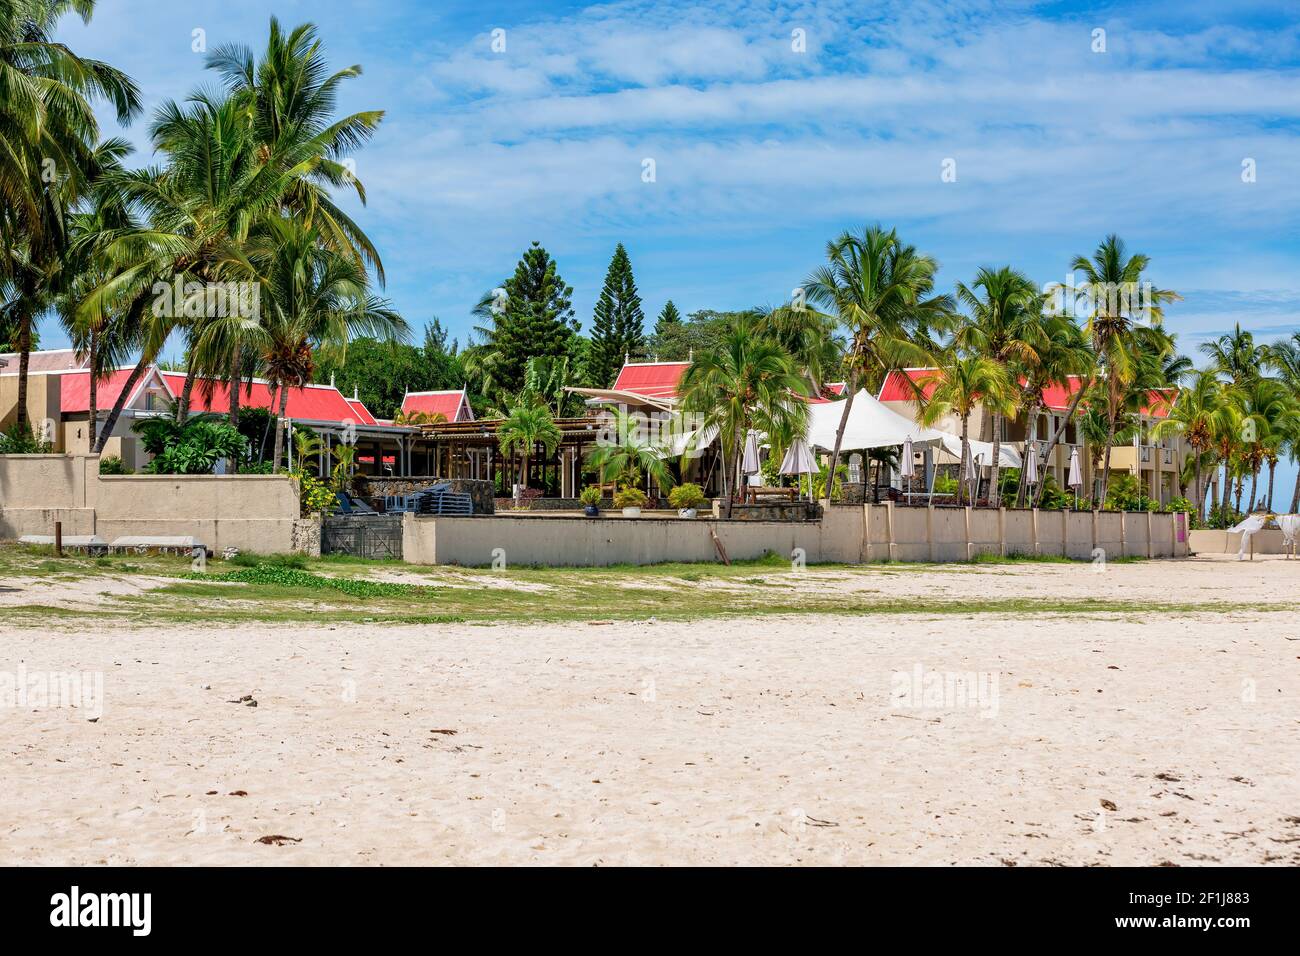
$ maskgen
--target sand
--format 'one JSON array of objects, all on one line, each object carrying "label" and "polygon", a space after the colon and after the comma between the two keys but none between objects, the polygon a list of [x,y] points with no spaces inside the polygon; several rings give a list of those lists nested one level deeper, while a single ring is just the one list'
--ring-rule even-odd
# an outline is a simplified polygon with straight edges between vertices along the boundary
[{"label": "sand", "polygon": [[[0,672],[99,671],[103,676],[103,714],[65,707],[0,709],[5,786],[0,792],[0,849],[11,864],[788,864],[1187,865],[1300,863],[1300,623],[1294,609],[1300,562],[1203,560],[1123,565],[1095,575],[1084,566],[1023,565],[927,571],[807,572],[793,584],[944,596],[999,597],[1070,594],[1127,599],[1287,602],[1285,612],[1119,617],[804,616],[579,625],[269,628],[78,631],[0,628]],[[971,672],[985,683],[982,699],[897,700],[919,666],[923,675]]]}]

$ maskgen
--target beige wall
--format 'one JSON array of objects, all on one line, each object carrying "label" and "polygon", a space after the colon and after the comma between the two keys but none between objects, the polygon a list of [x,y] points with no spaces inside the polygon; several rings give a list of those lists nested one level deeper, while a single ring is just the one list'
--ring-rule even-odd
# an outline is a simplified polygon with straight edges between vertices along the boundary
[{"label": "beige wall", "polygon": [[292,551],[294,523],[299,513],[298,494],[293,481],[284,475],[214,476],[98,475],[98,456],[0,456],[0,539],[12,540],[26,534],[52,534],[54,520],[62,521],[64,535],[98,535],[109,543],[121,536],[164,536],[191,535],[216,552],[232,546],[243,551],[272,553]]},{"label": "beige wall", "polygon": [[[41,429],[43,422],[51,422],[49,439],[54,443],[56,451],[63,451],[63,431],[60,426],[61,412],[61,384],[59,375],[35,374],[28,377],[27,409],[30,424],[37,430]],[[0,429],[7,430],[17,422],[18,375],[1,375],[0,380]],[[16,365],[8,371],[18,371]]]},{"label": "beige wall", "polygon": [[[1202,529],[1191,532],[1191,552],[1196,553],[1221,553],[1238,554],[1241,547],[1241,533],[1222,530],[1212,530]],[[1284,545],[1284,537],[1280,530],[1264,530],[1253,534],[1246,550],[1248,554],[1252,551],[1257,554],[1290,554],[1293,548]]]},{"label": "beige wall", "polygon": [[1088,560],[1099,547],[1109,556],[1186,556],[1187,541],[1175,541],[1177,515],[1165,514],[1104,514],[910,507],[885,505],[835,506],[818,522],[725,522],[660,518],[504,516],[465,518],[404,518],[403,530],[405,562],[416,564],[490,565],[498,548],[508,564],[562,566],[718,561],[710,530],[716,532],[731,559],[753,559],[770,552],[786,557],[799,547],[809,562],[857,563],[874,560],[933,561],[967,560],[978,553],[1064,555]]}]

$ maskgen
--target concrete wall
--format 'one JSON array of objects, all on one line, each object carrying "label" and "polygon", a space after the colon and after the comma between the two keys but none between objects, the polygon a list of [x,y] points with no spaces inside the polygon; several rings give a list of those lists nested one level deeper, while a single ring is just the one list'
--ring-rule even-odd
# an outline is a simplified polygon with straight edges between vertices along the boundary
[{"label": "concrete wall", "polygon": [[[29,423],[37,434],[48,428],[48,439],[53,442],[56,451],[62,451],[63,433],[59,424],[61,416],[61,386],[60,375],[36,374],[28,377],[27,407]],[[17,413],[18,375],[0,375],[0,409],[3,413],[0,417],[0,429],[7,430],[16,423]],[[17,372],[17,359],[16,359],[7,371]]]},{"label": "concrete wall", "polygon": [[403,524],[404,561],[416,564],[489,565],[499,551],[508,564],[562,566],[718,561],[719,557],[711,533],[715,533],[731,559],[752,559],[770,552],[787,557],[800,548],[808,562],[858,563],[875,560],[930,561],[964,561],[980,553],[1062,555],[1088,560],[1096,547],[1105,549],[1106,556],[1172,557],[1188,554],[1188,541],[1177,541],[1177,514],[1146,514],[1037,512],[1030,510],[907,507],[885,504],[856,506],[834,505],[819,522],[728,522],[651,517],[636,519],[497,515],[493,518],[405,517]]},{"label": "concrete wall", "polygon": [[269,553],[292,551],[294,522],[299,518],[298,492],[292,480],[283,475],[215,476],[98,475],[98,456],[0,456],[0,539],[12,540],[26,534],[52,534],[54,521],[62,521],[64,535],[97,534],[108,542],[125,535],[165,536],[192,535],[215,552],[230,547]]},{"label": "concrete wall", "polygon": [[[1238,554],[1241,548],[1241,532],[1232,533],[1225,530],[1202,530],[1193,530],[1190,535],[1190,544],[1192,553],[1221,553]],[[1280,530],[1263,530],[1254,534],[1246,550],[1248,555],[1252,551],[1257,554],[1290,554],[1293,548],[1283,545],[1284,537]]]}]

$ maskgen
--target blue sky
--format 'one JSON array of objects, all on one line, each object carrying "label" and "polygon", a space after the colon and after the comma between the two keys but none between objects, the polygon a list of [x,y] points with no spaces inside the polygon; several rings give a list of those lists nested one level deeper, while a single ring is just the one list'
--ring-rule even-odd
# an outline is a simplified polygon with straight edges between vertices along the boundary
[{"label": "blue sky", "polygon": [[[1293,3],[1117,4],[947,2],[682,3],[671,0],[601,4],[429,3],[400,0],[333,2],[102,0],[89,27],[69,17],[60,33],[77,51],[109,60],[137,79],[149,108],[214,80],[192,48],[193,30],[204,29],[208,48],[232,41],[261,46],[269,18],[318,24],[333,65],[362,64],[366,75],[348,85],[342,108],[387,110],[380,134],[355,160],[371,201],[356,213],[379,246],[388,271],[388,294],[417,329],[435,314],[464,342],[472,303],[506,276],[531,239],[553,252],[586,322],[616,242],[626,243],[650,320],[670,297],[684,311],[779,303],[820,262],[825,241],[840,231],[880,220],[941,261],[943,284],[969,279],[979,265],[1012,263],[1043,283],[1064,279],[1068,261],[1114,230],[1153,259],[1152,280],[1185,296],[1167,315],[1186,347],[1239,321],[1269,337],[1300,329],[1300,31]],[[149,162],[146,119],[125,132]],[[945,159],[956,160],[956,182],[941,181]],[[1242,182],[1244,159],[1255,160],[1256,182]],[[655,160],[655,182],[642,181],[645,159]],[[491,49],[495,29],[505,30],[505,51]],[[1095,30],[1105,30],[1105,52],[1093,52]],[[45,343],[64,340],[51,325]]]}]

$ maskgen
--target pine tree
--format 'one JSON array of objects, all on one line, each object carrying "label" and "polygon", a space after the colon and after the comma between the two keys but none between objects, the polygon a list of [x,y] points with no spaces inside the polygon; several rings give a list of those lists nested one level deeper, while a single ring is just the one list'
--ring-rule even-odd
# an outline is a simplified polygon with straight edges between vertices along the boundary
[{"label": "pine tree", "polygon": [[672,300],[668,300],[657,319],[654,331],[654,336],[663,336],[671,331],[669,326],[680,326],[681,321],[681,315]]},{"label": "pine tree", "polygon": [[606,279],[594,311],[588,370],[590,377],[597,385],[606,386],[612,384],[626,356],[639,357],[645,352],[644,314],[633,276],[630,260],[621,242],[616,248],[607,271]]},{"label": "pine tree", "polygon": [[494,313],[490,344],[494,354],[493,374],[496,386],[512,393],[523,389],[527,360],[532,357],[565,355],[569,348],[569,341],[578,327],[571,304],[573,289],[558,275],[556,263],[539,243],[534,241],[518,263],[514,275],[502,284],[505,294],[502,308]]}]

